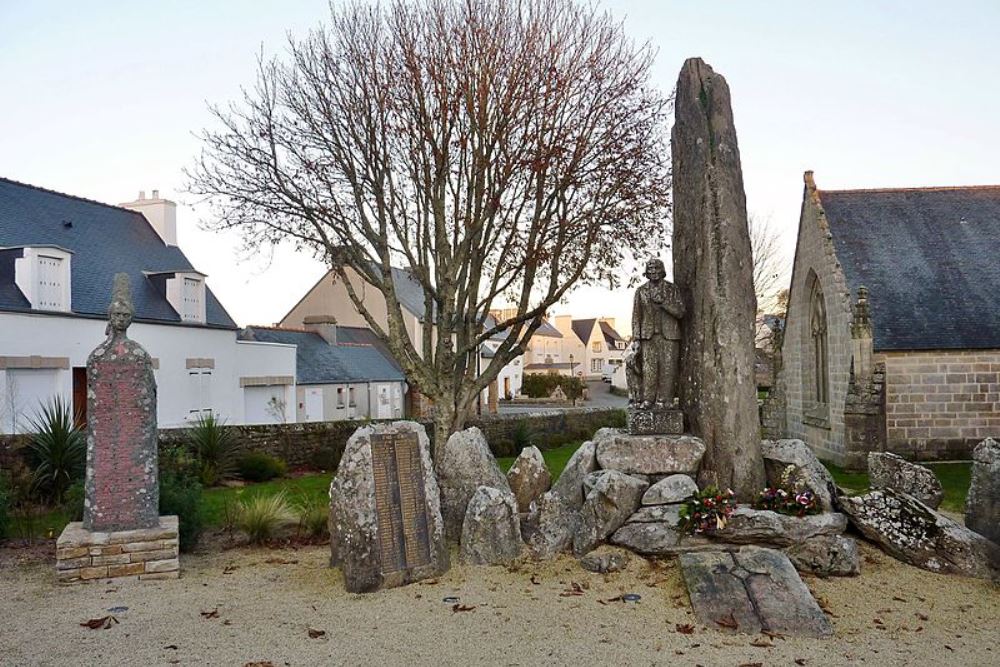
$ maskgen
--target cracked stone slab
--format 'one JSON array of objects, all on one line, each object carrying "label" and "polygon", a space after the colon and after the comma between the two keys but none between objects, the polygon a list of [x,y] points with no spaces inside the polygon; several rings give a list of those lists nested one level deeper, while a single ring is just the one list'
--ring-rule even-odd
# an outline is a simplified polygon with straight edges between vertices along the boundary
[{"label": "cracked stone slab", "polygon": [[682,554],[680,558],[682,572],[695,613],[700,622],[713,628],[751,634],[767,631],[786,635],[819,638],[833,636],[832,626],[784,553],[775,550],[755,547],[745,547],[735,552],[718,551]]}]

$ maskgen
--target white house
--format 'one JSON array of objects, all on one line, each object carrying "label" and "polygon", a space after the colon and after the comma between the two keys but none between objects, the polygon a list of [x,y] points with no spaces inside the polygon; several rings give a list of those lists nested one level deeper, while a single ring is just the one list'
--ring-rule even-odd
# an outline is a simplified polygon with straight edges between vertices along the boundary
[{"label": "white house", "polygon": [[177,245],[175,204],[157,195],[113,206],[0,178],[0,432],[22,432],[41,404],[58,395],[68,400],[81,421],[86,411],[86,362],[89,354],[105,336],[106,319],[114,274],[122,272],[129,274],[136,315],[128,336],[139,342],[152,356],[158,392],[157,410],[160,427],[180,427],[198,415],[213,412],[232,423],[268,423],[282,421],[275,405],[295,403],[296,350],[293,345],[237,340],[238,327],[206,284],[206,275],[196,270]]},{"label": "white house", "polygon": [[328,318],[306,318],[305,328],[300,330],[266,327],[247,327],[241,334],[241,339],[291,345],[297,348],[296,402],[287,412],[288,421],[306,422],[363,419],[394,419],[403,417],[407,390],[404,374],[372,331],[364,328],[339,326]]},{"label": "white house", "polygon": [[624,356],[628,343],[616,330],[614,318],[573,319],[569,314],[555,317],[555,327],[562,333],[564,357],[572,354],[577,375],[586,379],[600,379],[605,370],[613,370],[623,364]]}]

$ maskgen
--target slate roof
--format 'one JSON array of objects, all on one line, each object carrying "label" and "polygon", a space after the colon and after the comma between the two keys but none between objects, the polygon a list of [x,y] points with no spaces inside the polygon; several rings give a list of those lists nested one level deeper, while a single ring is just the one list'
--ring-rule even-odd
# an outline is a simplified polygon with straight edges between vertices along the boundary
[{"label": "slate roof", "polygon": [[[192,264],[178,247],[166,245],[142,215],[133,211],[0,178],[0,248],[10,249],[0,254],[0,311],[30,311],[30,304],[13,282],[13,260],[19,246],[57,246],[71,251],[71,313],[60,314],[103,318],[107,315],[114,273],[124,272],[130,275],[136,321],[161,323],[181,323],[181,318],[164,296],[145,275],[152,272],[194,271]],[[236,329],[235,323],[212,292],[206,286],[206,326]]]},{"label": "slate roof", "polygon": [[607,344],[612,347],[621,342],[625,342],[624,338],[607,322],[602,321],[600,324],[601,330]]},{"label": "slate roof", "polygon": [[[390,357],[386,356],[374,345],[342,342],[341,337],[344,331],[338,327],[338,345],[331,345],[317,333],[301,330],[260,327],[248,327],[240,333],[240,339],[296,345],[296,384],[327,384],[361,382],[401,382],[405,380],[404,374]],[[342,329],[357,329],[350,326]],[[347,335],[355,335],[356,331]]]},{"label": "slate roof", "polygon": [[571,325],[574,332],[583,344],[587,344],[590,338],[596,319],[596,318],[572,320]]},{"label": "slate roof", "polygon": [[818,191],[831,230],[834,246],[854,299],[859,285],[869,288],[875,350],[966,349],[1000,348],[1000,262],[996,256],[1000,245],[1000,186],[836,191]]}]

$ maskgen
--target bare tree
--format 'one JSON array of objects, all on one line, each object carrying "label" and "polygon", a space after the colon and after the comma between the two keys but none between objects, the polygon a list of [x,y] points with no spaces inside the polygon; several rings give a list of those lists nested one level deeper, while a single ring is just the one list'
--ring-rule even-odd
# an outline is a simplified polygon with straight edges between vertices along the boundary
[{"label": "bare tree", "polygon": [[[410,382],[434,402],[437,442],[461,427],[476,397],[523,348],[547,310],[580,281],[616,282],[619,266],[662,246],[669,206],[669,156],[664,135],[669,102],[649,85],[652,48],[633,45],[612,17],[568,0],[396,0],[389,3],[332,8],[330,24],[302,40],[291,39],[286,58],[260,61],[256,86],[227,108],[213,110],[222,127],[203,132],[203,153],[189,173],[191,191],[212,200],[214,228],[240,228],[251,249],[288,240],[322,257],[345,287],[355,307],[402,365]],[[427,314],[415,341],[406,332],[391,267],[402,266],[421,287]],[[388,313],[383,322],[369,310],[349,269],[383,294]],[[507,334],[488,366],[477,377],[475,361],[480,345],[499,332]],[[514,304],[515,315],[494,323],[486,318],[494,304]]]},{"label": "bare tree", "polygon": [[766,312],[775,306],[778,293],[782,285],[782,268],[780,264],[780,256],[779,235],[774,229],[770,219],[750,214],[748,220],[753,266],[753,283],[759,311]]}]

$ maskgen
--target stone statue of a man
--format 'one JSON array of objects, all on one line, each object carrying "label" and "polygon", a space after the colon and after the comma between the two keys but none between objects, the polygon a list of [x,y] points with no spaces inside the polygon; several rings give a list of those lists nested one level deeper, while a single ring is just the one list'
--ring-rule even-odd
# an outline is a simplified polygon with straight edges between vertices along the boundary
[{"label": "stone statue of a man", "polygon": [[638,362],[636,366],[641,376],[638,385],[638,396],[632,397],[636,406],[642,409],[670,407],[673,402],[680,353],[681,335],[680,320],[685,316],[685,307],[680,290],[665,279],[664,263],[658,259],[650,259],[646,264],[645,275],[649,281],[638,288],[634,300],[632,327],[634,339],[638,342]]}]

